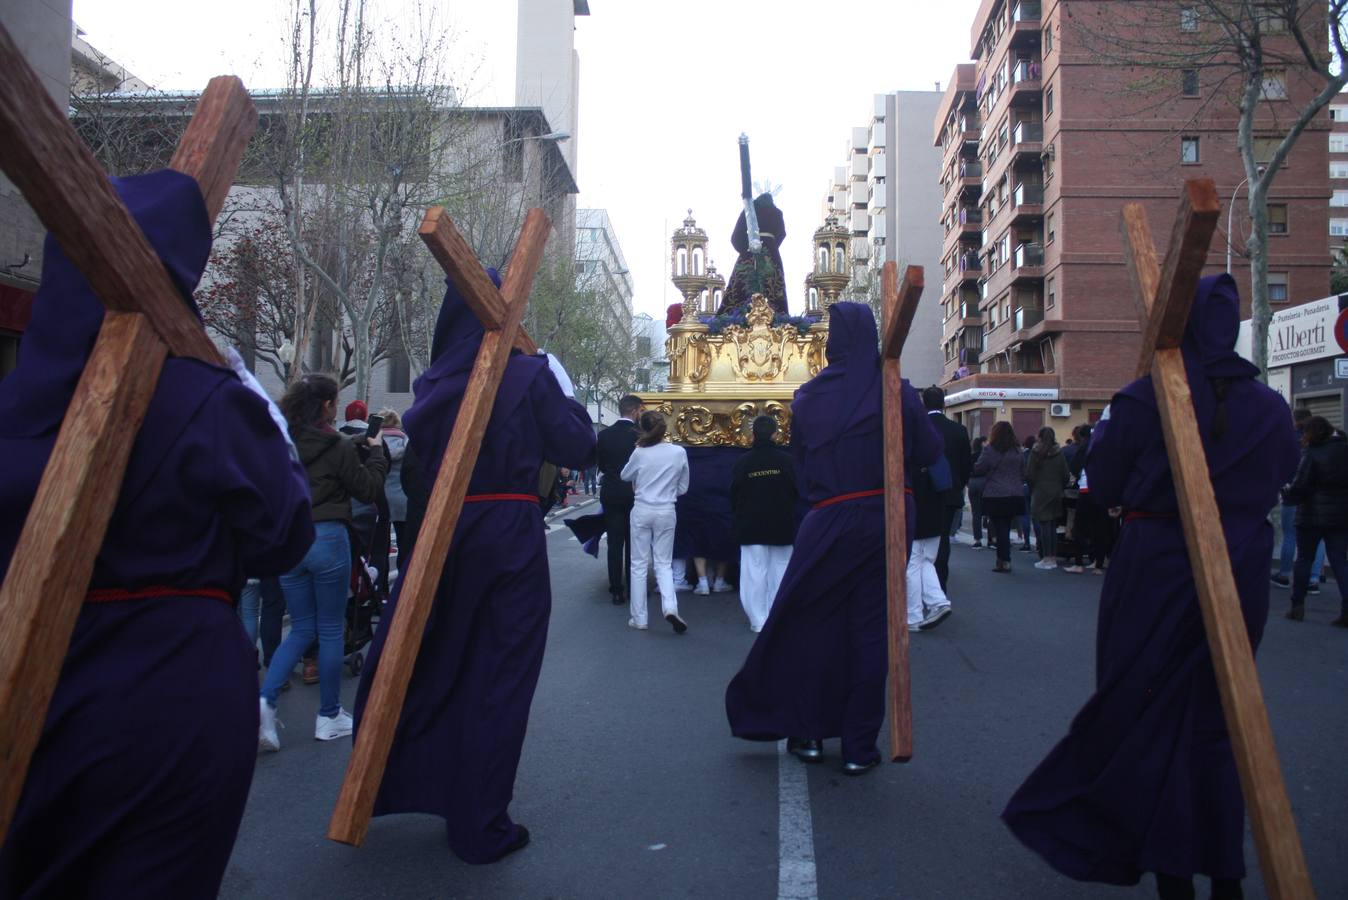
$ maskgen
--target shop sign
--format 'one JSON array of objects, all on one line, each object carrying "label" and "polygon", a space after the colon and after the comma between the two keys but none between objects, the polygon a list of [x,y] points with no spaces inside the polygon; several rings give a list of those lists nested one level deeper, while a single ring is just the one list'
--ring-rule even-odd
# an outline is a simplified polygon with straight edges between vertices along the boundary
[{"label": "shop sign", "polygon": [[975,401],[1038,400],[1058,400],[1058,389],[1002,388],[972,388],[946,395],[946,405]]}]

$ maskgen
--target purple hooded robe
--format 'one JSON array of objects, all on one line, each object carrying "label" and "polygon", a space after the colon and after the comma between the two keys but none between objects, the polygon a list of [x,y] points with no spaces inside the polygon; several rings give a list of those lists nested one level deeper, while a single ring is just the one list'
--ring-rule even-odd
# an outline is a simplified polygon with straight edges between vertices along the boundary
[{"label": "purple hooded robe", "polygon": [[[843,759],[862,764],[878,758],[877,738],[884,716],[884,686],[887,670],[884,496],[876,495],[811,509],[799,527],[793,554],[769,615],[744,664],[726,691],[726,711],[733,735],[750,740],[842,738]],[[884,487],[882,385],[876,324],[868,305],[838,302],[831,307],[826,368],[798,390],[792,407],[792,447],[805,498],[812,505],[842,495]],[[905,379],[902,397],[905,460],[908,468],[933,464],[943,451],[943,441],[931,423],[915,389]],[[914,507],[909,496],[907,506],[908,533],[911,541]]]},{"label": "purple hooded robe", "polygon": [[[413,812],[443,816],[451,849],[468,863],[490,863],[500,858],[517,835],[508,812],[531,705],[545,650],[551,603],[545,534],[536,490],[543,460],[578,469],[594,464],[596,436],[585,408],[563,394],[544,357],[511,353],[469,485],[468,495],[517,494],[536,499],[464,503],[412,675],[374,815]],[[433,484],[456,420],[483,333],[482,326],[451,283],[437,321],[430,368],[414,383],[416,400],[403,420],[412,451],[422,465],[427,485]],[[355,710],[356,737],[402,585],[401,574],[360,681]]]},{"label": "purple hooded robe", "polygon": [[[142,896],[147,897],[215,897],[245,808],[256,755],[256,659],[232,606],[218,599],[173,594],[210,588],[236,597],[247,575],[279,575],[298,563],[313,540],[307,481],[263,403],[228,370],[190,359],[168,359],[132,449],[121,491],[94,569],[90,589],[159,590],[156,596],[86,604],[80,614],[14,820],[0,855],[0,897]],[[0,471],[0,570],[6,571],[55,439],[105,314],[82,275],[49,236],[44,249],[43,277],[16,370],[0,384],[0,454],[7,463]],[[188,304],[209,256],[212,229],[197,183],[186,175],[166,171],[113,183]]]},{"label": "purple hooded robe", "polygon": [[[1151,377],[1132,382],[1118,393],[1092,436],[1086,463],[1092,497],[1101,508],[1124,507],[1126,520],[1102,588],[1097,638],[1096,689],[1061,741],[1013,796],[1002,816],[1015,835],[1059,871],[1074,879],[1126,885],[1137,883],[1144,872],[1232,879],[1243,878],[1244,805],[1185,543]],[[1273,536],[1268,514],[1297,465],[1299,452],[1287,405],[1277,393],[1256,382],[1257,369],[1235,353],[1240,298],[1229,274],[1201,280],[1181,348],[1249,638],[1256,649],[1266,621]]]}]

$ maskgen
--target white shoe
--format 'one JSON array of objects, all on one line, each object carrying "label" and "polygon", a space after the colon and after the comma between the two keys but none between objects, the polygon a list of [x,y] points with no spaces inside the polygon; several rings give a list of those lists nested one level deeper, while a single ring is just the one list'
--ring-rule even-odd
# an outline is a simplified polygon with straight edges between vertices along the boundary
[{"label": "white shoe", "polygon": [[1052,570],[1057,568],[1057,562],[1046,559],[1038,561],[1034,565],[1034,567],[1041,570]]},{"label": "white shoe", "polygon": [[717,578],[712,590],[713,592],[717,593],[728,592],[733,590],[732,586],[727,583],[723,578]]},{"label": "white shoe", "polygon": [[684,581],[686,582],[675,582],[675,588],[676,592],[685,592],[694,590],[697,585]]},{"label": "white shoe", "polygon": [[339,709],[337,716],[329,717],[320,715],[316,716],[315,735],[315,740],[330,741],[351,735],[353,730],[353,719],[344,709]]},{"label": "white shoe", "polygon": [[628,627],[638,630],[647,630],[648,626],[644,624],[638,624],[635,619],[629,617]]},{"label": "white shoe", "polygon": [[918,627],[919,632],[929,630],[935,627],[951,615],[952,610],[950,604],[941,604],[930,609]]},{"label": "white shoe", "polygon": [[276,710],[264,698],[259,697],[260,717],[258,745],[260,751],[275,752],[280,750],[280,744],[277,729],[278,722],[276,716]]},{"label": "white shoe", "polygon": [[708,582],[706,578],[700,578],[694,590],[694,595],[705,596],[710,594],[710,590]]}]

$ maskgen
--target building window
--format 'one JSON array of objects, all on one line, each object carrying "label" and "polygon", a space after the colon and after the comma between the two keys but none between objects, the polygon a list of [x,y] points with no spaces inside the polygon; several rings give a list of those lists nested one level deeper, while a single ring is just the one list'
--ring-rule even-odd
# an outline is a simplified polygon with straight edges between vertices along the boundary
[{"label": "building window", "polygon": [[1044,56],[1051,53],[1053,49],[1053,30],[1051,24],[1042,29],[1042,43]]},{"label": "building window", "polygon": [[1330,218],[1329,225],[1330,235],[1337,237],[1348,237],[1348,218]]},{"label": "building window", "polygon": [[1329,107],[1329,117],[1331,121],[1343,122],[1348,120],[1348,105],[1333,105]]},{"label": "building window", "polygon": [[1186,97],[1195,97],[1199,95],[1199,74],[1197,69],[1186,69],[1181,72],[1182,91],[1182,95]]},{"label": "building window", "polygon": [[503,124],[502,166],[505,177],[508,182],[517,183],[523,181],[523,134],[520,123],[513,115],[507,115]]},{"label": "building window", "polygon": [[1190,137],[1186,136],[1181,138],[1181,164],[1199,164],[1201,160],[1200,157],[1200,139],[1197,137]]},{"label": "building window", "polygon": [[1330,178],[1335,179],[1348,179],[1348,162],[1330,162]]},{"label": "building window", "polygon": [[1269,204],[1267,208],[1268,214],[1268,232],[1272,235],[1284,235],[1288,233],[1288,210],[1286,204]]},{"label": "building window", "polygon": [[1264,74],[1261,91],[1263,100],[1287,100],[1286,75],[1285,70],[1279,69],[1267,69]]},{"label": "building window", "polygon": [[1348,153],[1348,133],[1331,133],[1329,136],[1329,153]]},{"label": "building window", "polygon": [[1056,235],[1056,215],[1051,213],[1046,216],[1045,233],[1045,243],[1050,244],[1054,243]]},{"label": "building window", "polygon": [[1198,31],[1199,23],[1199,16],[1197,7],[1187,6],[1180,9],[1180,27],[1182,31],[1189,32],[1194,32]]},{"label": "building window", "polygon": [[1050,86],[1045,93],[1045,116],[1053,115],[1054,109],[1054,89]]},{"label": "building window", "polygon": [[1268,273],[1268,298],[1270,303],[1287,303],[1289,294],[1287,273]]},{"label": "building window", "polygon": [[1330,205],[1336,207],[1348,207],[1348,190],[1335,190],[1330,201]]},{"label": "building window", "polygon": [[639,336],[636,341],[636,351],[638,356],[644,358],[649,358],[651,355],[651,338],[648,336]]},{"label": "building window", "polygon": [[1055,305],[1056,299],[1056,278],[1048,278],[1046,284],[1046,305],[1051,308]]},{"label": "building window", "polygon": [[[1256,162],[1266,166],[1270,162],[1281,143],[1281,137],[1254,137],[1253,142],[1253,150]],[[1288,165],[1288,160],[1285,156],[1282,165],[1285,169]]]}]

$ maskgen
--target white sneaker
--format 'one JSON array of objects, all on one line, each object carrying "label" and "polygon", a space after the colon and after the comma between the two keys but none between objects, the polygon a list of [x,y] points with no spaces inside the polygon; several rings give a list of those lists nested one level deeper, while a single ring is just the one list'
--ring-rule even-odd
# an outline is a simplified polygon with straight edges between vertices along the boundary
[{"label": "white sneaker", "polygon": [[700,578],[694,590],[695,595],[705,596],[710,594],[710,590],[708,582],[706,578]]},{"label": "white sneaker", "polygon": [[928,610],[926,615],[919,625],[917,630],[924,631],[934,628],[951,615],[952,609],[948,603],[933,607]]},{"label": "white sneaker", "polygon": [[723,578],[717,578],[711,590],[716,593],[729,592],[733,590],[732,586],[727,583]]},{"label": "white sneaker", "polygon": [[276,710],[264,698],[259,697],[260,717],[258,745],[260,751],[275,752],[280,750],[280,744],[277,729],[278,722],[276,716]]},{"label": "white sneaker", "polygon": [[315,740],[330,741],[351,735],[353,730],[353,719],[344,709],[339,709],[337,716],[329,717],[320,715],[316,716],[315,735]]},{"label": "white sneaker", "polygon": [[628,627],[632,628],[636,630],[647,630],[648,626],[644,624],[638,624],[635,619],[629,617]]},{"label": "white sneaker", "polygon": [[685,592],[695,590],[696,585],[692,583],[684,581],[685,582],[675,582],[675,588],[676,592]]},{"label": "white sneaker", "polygon": [[1053,570],[1058,567],[1056,561],[1045,559],[1035,563],[1034,567],[1041,570]]}]

